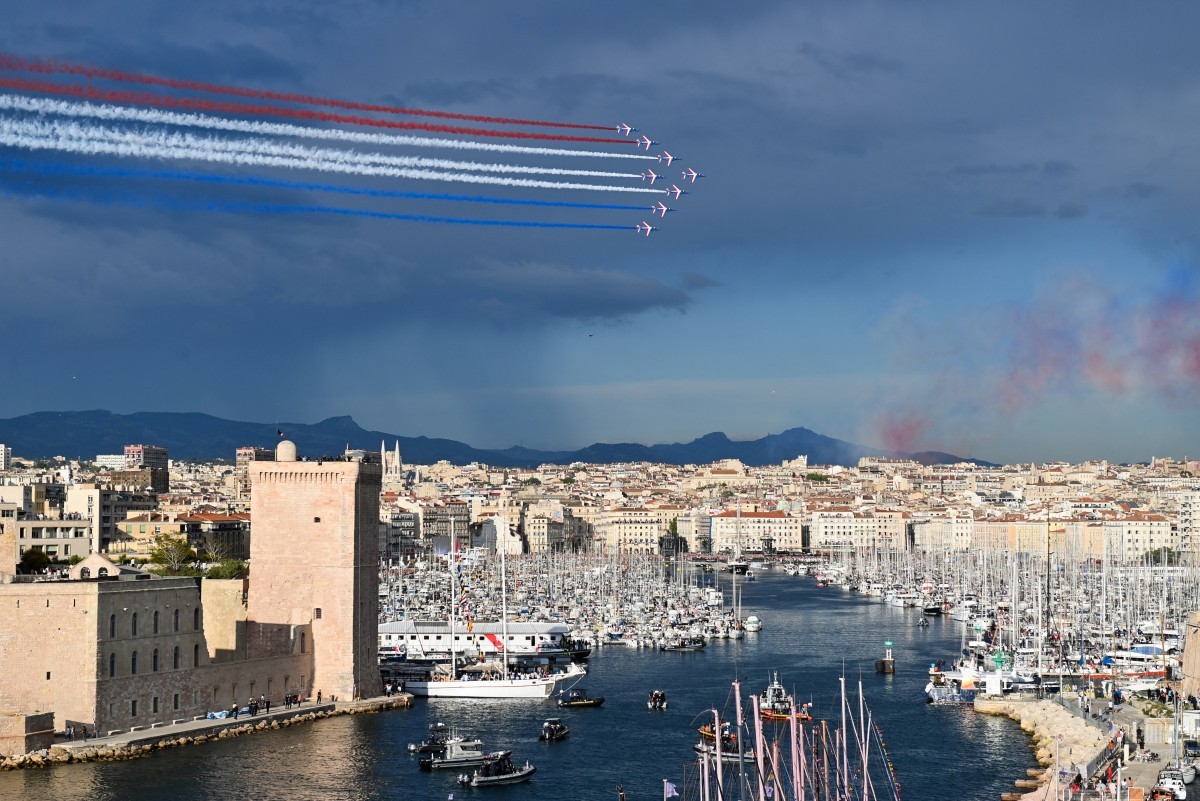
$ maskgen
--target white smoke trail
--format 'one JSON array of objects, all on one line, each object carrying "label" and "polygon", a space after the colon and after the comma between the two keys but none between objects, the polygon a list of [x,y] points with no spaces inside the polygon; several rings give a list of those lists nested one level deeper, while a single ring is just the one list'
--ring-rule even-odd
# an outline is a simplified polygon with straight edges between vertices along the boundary
[{"label": "white smoke trail", "polygon": [[265,135],[334,140],[382,145],[429,147],[533,155],[646,160],[657,161],[657,156],[643,154],[577,150],[500,144],[484,142],[374,133],[333,128],[317,128],[291,124],[228,119],[209,115],[127,107],[109,104],[63,101],[0,93],[0,110],[24,111],[42,114],[201,128]]},{"label": "white smoke trail", "polygon": [[151,135],[98,129],[109,136],[90,137],[87,126],[72,125],[67,126],[0,117],[0,144],[33,150],[51,150],[86,155],[111,155],[140,158],[188,159],[223,164],[276,167],[348,174],[544,189],[663,194],[663,190],[649,188],[569,183],[398,167],[382,165],[349,163],[281,152],[276,154],[219,149],[211,146],[214,141],[197,137],[171,137],[160,132]]},{"label": "white smoke trail", "polygon": [[151,129],[134,130],[101,126],[88,123],[51,121],[37,123],[52,129],[47,135],[68,138],[85,138],[116,142],[139,141],[150,144],[172,147],[204,147],[226,152],[258,153],[262,155],[317,159],[349,164],[378,164],[400,167],[465,171],[498,172],[504,174],[541,174],[609,178],[641,178],[639,173],[621,173],[530,167],[516,165],[488,164],[409,156],[393,156],[342,149],[316,148],[252,138],[236,139],[159,131],[150,134]]}]

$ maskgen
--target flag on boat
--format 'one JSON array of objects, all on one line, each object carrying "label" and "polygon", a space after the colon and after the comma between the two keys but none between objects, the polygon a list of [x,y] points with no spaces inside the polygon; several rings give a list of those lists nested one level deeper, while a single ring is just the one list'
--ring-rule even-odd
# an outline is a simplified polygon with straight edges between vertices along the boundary
[{"label": "flag on boat", "polygon": [[664,779],[664,799],[679,796],[676,786],[671,782]]}]

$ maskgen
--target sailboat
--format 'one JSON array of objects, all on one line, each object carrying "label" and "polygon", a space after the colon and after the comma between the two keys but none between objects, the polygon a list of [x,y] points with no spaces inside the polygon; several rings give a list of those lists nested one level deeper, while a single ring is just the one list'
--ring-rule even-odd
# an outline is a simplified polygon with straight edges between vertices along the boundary
[{"label": "sailboat", "polygon": [[[573,662],[565,672],[523,678],[510,676],[508,665],[507,600],[505,550],[501,542],[500,552],[501,562],[502,636],[503,656],[500,676],[495,675],[494,669],[459,670],[458,661],[458,636],[456,632],[456,605],[452,602],[449,615],[451,658],[448,672],[442,676],[434,676],[426,680],[406,680],[403,686],[405,691],[417,696],[451,698],[549,698],[558,682],[583,675],[587,669]],[[457,575],[458,548],[453,523],[451,519],[450,598],[458,598]]]}]

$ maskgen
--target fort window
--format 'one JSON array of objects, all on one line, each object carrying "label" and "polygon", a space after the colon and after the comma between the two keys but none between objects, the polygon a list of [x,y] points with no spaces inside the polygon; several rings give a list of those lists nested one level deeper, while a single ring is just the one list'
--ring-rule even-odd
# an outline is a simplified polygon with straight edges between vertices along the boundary
[{"label": "fort window", "polygon": [[108,575],[108,571],[106,567],[101,567],[98,571],[98,577],[105,577]]},{"label": "fort window", "polygon": [[199,644],[195,644],[193,650],[193,666],[197,668],[200,664],[200,649]]},{"label": "fort window", "polygon": [[133,651],[131,655],[131,675],[137,675],[137,651]]},{"label": "fort window", "polygon": [[51,678],[51,673],[52,672],[48,671],[46,673],[46,680],[48,680],[48,682]]},{"label": "fort window", "polygon": [[109,638],[115,638],[116,620],[115,614],[110,615],[109,628]]},{"label": "fort window", "polygon": [[159,709],[159,700],[157,696],[152,698],[152,713],[158,713]]},{"label": "fort window", "polygon": [[319,517],[314,517],[314,523],[319,523],[321,522],[321,518]]},{"label": "fort window", "polygon": [[173,697],[173,710],[179,710],[179,694],[175,693]]},{"label": "fort window", "polygon": [[153,614],[152,625],[153,633],[156,634],[159,632],[159,612],[156,610]]},{"label": "fort window", "polygon": [[137,699],[131,701],[131,716],[136,717],[138,713],[137,704]]},{"label": "fort window", "polygon": [[159,666],[159,648],[154,648],[152,656],[152,672],[158,672]]},{"label": "fort window", "polygon": [[79,575],[81,579],[86,579],[90,578],[91,573],[90,568],[84,567],[80,569]]},{"label": "fort window", "polygon": [[200,629],[200,609],[198,606],[193,612],[193,629],[197,631]]},{"label": "fort window", "polygon": [[306,650],[306,634],[301,632],[300,639],[300,652],[305,654]]},{"label": "fort window", "polygon": [[179,670],[180,666],[180,650],[178,646],[175,646],[173,653],[173,669]]},{"label": "fort window", "polygon": [[322,608],[315,608],[314,615],[315,619],[322,619]]},{"label": "fort window", "polygon": [[177,608],[173,613],[173,630],[177,632],[179,631],[179,611]]},{"label": "fort window", "polygon": [[109,677],[115,677],[115,654],[110,654],[109,659],[109,666],[108,673]]},{"label": "fort window", "polygon": [[133,636],[137,636],[138,632],[138,612],[133,612],[131,620],[131,632]]}]

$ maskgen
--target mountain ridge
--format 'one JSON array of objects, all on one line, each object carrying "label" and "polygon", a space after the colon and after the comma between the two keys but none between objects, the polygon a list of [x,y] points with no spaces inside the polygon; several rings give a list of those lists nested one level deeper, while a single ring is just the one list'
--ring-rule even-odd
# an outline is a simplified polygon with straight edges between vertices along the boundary
[{"label": "mountain ridge", "polygon": [[81,411],[44,411],[0,420],[0,438],[18,457],[47,458],[58,455],[88,460],[101,453],[121,453],[125,444],[155,444],[168,448],[172,458],[198,460],[234,457],[235,448],[248,445],[271,448],[277,440],[277,429],[296,442],[302,454],[310,456],[342,454],[344,446],[374,450],[383,439],[391,448],[398,439],[405,463],[430,464],[444,459],[456,464],[477,462],[498,467],[534,467],[540,464],[651,462],[675,464],[706,464],[733,457],[750,466],[764,466],[807,455],[811,464],[854,466],[862,456],[911,459],[928,465],[968,461],[983,465],[990,463],[935,451],[907,453],[874,448],[836,439],[800,426],[753,440],[732,440],[724,432],[711,432],[684,444],[595,443],[576,450],[546,451],[518,446],[502,449],[481,449],[452,439],[401,435],[364,429],[349,415],[333,416],[315,423],[260,423],[229,420],[200,412],[139,412],[123,415],[100,409]]}]

